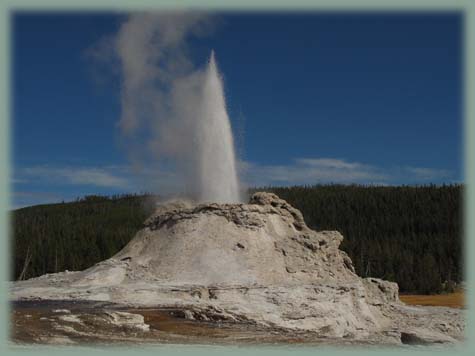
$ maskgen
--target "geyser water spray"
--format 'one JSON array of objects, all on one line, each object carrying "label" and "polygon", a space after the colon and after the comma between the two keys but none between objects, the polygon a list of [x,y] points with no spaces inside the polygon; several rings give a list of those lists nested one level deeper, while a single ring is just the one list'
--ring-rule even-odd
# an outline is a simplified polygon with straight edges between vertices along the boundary
[{"label": "geyser water spray", "polygon": [[197,116],[197,130],[196,130],[198,170],[196,177],[199,181],[199,200],[223,203],[240,202],[240,193],[232,131],[226,107],[222,81],[216,63],[214,51],[212,51],[204,76],[202,98],[202,104]]},{"label": "geyser water spray", "polygon": [[208,16],[198,13],[181,13],[149,14],[132,14],[121,26],[111,48],[114,48],[121,67],[121,117],[119,123],[128,153],[138,174],[144,178],[141,183],[145,189],[156,192],[160,195],[177,195],[189,197],[199,202],[233,203],[241,201],[232,131],[226,107],[222,81],[212,51],[206,68],[196,68],[186,49],[188,38],[202,32],[209,20]]}]

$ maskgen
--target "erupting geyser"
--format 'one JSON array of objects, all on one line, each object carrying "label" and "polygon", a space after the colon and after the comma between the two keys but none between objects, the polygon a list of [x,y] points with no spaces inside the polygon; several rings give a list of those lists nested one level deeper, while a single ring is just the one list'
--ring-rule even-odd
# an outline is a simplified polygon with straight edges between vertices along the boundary
[{"label": "erupting geyser", "polygon": [[[451,343],[464,339],[464,311],[444,308],[407,307],[398,300],[398,284],[374,278],[361,278],[356,274],[350,257],[338,248],[344,237],[337,231],[314,231],[307,226],[300,211],[272,193],[258,192],[253,194],[248,204],[241,203],[232,130],[227,112],[222,80],[212,50],[207,68],[196,69],[184,52],[186,35],[203,32],[200,26],[206,18],[201,14],[160,15],[136,14],[121,26],[116,43],[123,74],[121,130],[133,140],[133,157],[139,157],[149,149],[152,154],[148,166],[164,162],[162,169],[169,173],[181,194],[194,199],[163,201],[126,246],[115,255],[83,271],[53,273],[10,284],[10,299],[14,301],[34,301],[35,309],[39,300],[48,301],[47,307],[71,304],[71,310],[55,309],[38,324],[38,312],[33,317],[30,310],[21,323],[12,322],[22,339],[34,329],[39,330],[37,342],[72,343],[99,335],[104,340],[148,340],[154,342],[177,342],[177,333],[167,339],[162,328],[149,327],[140,311],[123,312],[123,307],[171,311],[178,317],[207,322],[206,331],[212,322],[221,327],[223,321],[240,325],[245,332],[260,330],[261,340],[270,341],[270,335],[288,335],[287,340],[318,341],[327,340],[331,343],[360,343],[385,345]],[[240,330],[239,338],[233,339],[226,334],[227,327],[215,335],[225,342],[249,340]],[[94,302],[88,312],[82,312],[77,302]]]},{"label": "erupting geyser", "polygon": [[112,44],[113,52],[111,57],[119,61],[121,78],[121,114],[119,126],[126,141],[124,145],[134,168],[146,190],[154,191],[162,195],[187,197],[197,202],[236,203],[241,201],[232,131],[226,107],[222,82],[212,50],[207,65],[200,68],[195,66],[187,48],[187,39],[201,33],[209,18],[202,14],[167,13],[163,14],[133,14],[121,26]]},{"label": "erupting geyser", "polygon": [[203,85],[202,104],[197,117],[196,133],[197,153],[198,187],[199,201],[225,203],[240,202],[240,192],[237,173],[232,131],[227,112],[222,82],[215,59],[214,51],[212,51],[206,71]]}]

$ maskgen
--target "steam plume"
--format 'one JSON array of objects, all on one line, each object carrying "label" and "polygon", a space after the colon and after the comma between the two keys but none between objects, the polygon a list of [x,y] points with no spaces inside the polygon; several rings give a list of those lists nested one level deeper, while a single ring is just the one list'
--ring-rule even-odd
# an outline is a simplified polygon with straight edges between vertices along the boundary
[{"label": "steam plume", "polygon": [[[222,85],[213,52],[211,56],[207,68],[199,69],[195,67],[187,54],[187,41],[190,37],[203,35],[210,31],[212,24],[211,17],[198,13],[163,13],[159,14],[133,14],[121,26],[114,42],[114,49],[120,63],[121,79],[121,103],[122,109],[119,125],[120,129],[127,140],[127,150],[134,163],[143,167],[159,161],[160,169],[173,172],[173,185],[190,197],[202,201],[233,202],[239,201],[239,190],[232,133],[226,109]],[[163,188],[163,184],[158,181],[156,187]]]}]

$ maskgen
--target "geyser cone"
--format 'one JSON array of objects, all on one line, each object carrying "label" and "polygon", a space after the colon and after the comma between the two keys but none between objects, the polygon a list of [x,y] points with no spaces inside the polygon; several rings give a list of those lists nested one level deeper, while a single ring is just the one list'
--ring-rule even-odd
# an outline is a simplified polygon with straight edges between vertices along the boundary
[{"label": "geyser cone", "polygon": [[206,68],[203,90],[202,105],[197,130],[199,157],[199,177],[199,200],[223,203],[240,202],[240,193],[237,173],[233,138],[231,126],[227,112],[222,82],[215,59],[214,51],[212,51],[207,69]]},{"label": "geyser cone", "polygon": [[[422,344],[453,342],[464,339],[464,316],[461,310],[448,310],[433,307],[426,309],[405,306],[398,301],[398,284],[374,278],[361,278],[355,274],[351,259],[339,247],[343,237],[336,231],[314,231],[307,227],[301,213],[285,201],[270,193],[259,192],[252,195],[250,204],[193,204],[177,201],[157,207],[156,212],[145,222],[144,227],[118,254],[84,271],[56,273],[24,281],[14,282],[11,292],[11,300],[42,300],[101,301],[108,303],[94,306],[94,321],[101,308],[107,312],[107,328],[110,329],[110,305],[174,310],[185,318],[203,320],[221,325],[221,321],[240,323],[248,329],[252,324],[282,333],[283,329],[300,333],[304,331],[333,342],[340,338],[343,343],[364,341],[367,346],[377,342],[383,345],[418,342]],[[83,335],[86,325],[53,315],[55,326],[65,322],[68,329],[79,327],[71,336]],[[54,330],[64,333],[66,329],[54,326]],[[123,324],[119,337],[123,338]],[[88,320],[81,315],[79,321]]]}]

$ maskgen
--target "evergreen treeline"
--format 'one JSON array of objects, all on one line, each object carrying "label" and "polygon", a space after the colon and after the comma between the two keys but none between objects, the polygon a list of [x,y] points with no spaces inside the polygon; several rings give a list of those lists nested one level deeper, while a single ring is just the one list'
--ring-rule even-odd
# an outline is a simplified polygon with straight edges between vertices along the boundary
[{"label": "evergreen treeline", "polygon": [[[381,187],[352,185],[316,185],[318,186],[266,187],[252,190],[272,191],[302,211],[308,225],[315,230],[339,230],[345,237],[341,247],[350,255],[358,275],[378,277],[398,282],[401,292],[422,293],[438,293],[461,281],[463,276],[462,253],[462,185]],[[109,257],[119,251],[134,235],[148,215],[153,211],[153,198],[147,195],[125,195],[112,197],[88,196],[75,202],[35,206],[13,211],[14,279],[23,279],[63,270],[81,270]]]},{"label": "evergreen treeline", "polygon": [[77,202],[32,206],[13,211],[13,244],[14,254],[13,273],[15,279],[26,279],[48,273],[70,270],[81,270],[110,257],[124,247],[141,227],[143,222],[153,212],[153,203],[150,196],[142,195],[119,195],[108,197],[94,195],[75,200]]},{"label": "evergreen treeline", "polygon": [[254,190],[272,191],[301,211],[307,224],[315,230],[339,230],[344,236],[341,248],[349,254],[359,275],[377,277],[397,282],[401,292],[428,294],[451,290],[463,278],[462,233],[462,185],[394,186],[327,185],[300,187],[265,187]]}]

